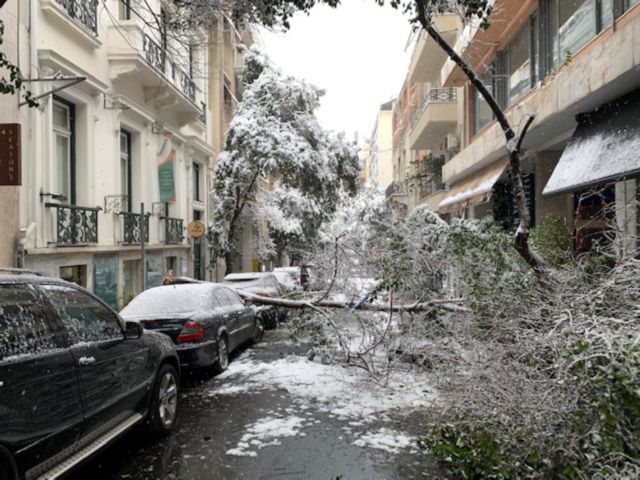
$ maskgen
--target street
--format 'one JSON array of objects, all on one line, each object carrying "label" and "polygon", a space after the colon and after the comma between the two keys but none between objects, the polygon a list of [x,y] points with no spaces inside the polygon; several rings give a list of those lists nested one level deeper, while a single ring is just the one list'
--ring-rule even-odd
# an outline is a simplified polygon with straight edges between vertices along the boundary
[{"label": "street", "polygon": [[[145,439],[140,430],[130,433],[74,473],[71,480],[146,479],[394,479],[442,478],[434,461],[416,448],[415,439],[420,432],[421,415],[419,407],[431,394],[418,383],[413,383],[408,394],[387,392],[372,390],[364,383],[360,392],[354,382],[365,378],[360,372],[353,373],[339,366],[310,362],[304,357],[309,345],[295,344],[285,338],[286,330],[269,331],[260,345],[243,350],[234,357],[226,373],[216,377],[197,375],[183,379],[183,387],[180,426],[172,436],[159,441]],[[402,411],[394,411],[397,405]]]}]

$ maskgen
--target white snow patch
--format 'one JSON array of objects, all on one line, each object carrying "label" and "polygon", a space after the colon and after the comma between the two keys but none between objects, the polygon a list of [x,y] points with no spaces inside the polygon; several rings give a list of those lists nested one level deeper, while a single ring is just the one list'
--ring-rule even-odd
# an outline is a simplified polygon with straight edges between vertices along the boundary
[{"label": "white snow patch", "polygon": [[[320,411],[335,415],[338,419],[365,422],[370,422],[381,417],[385,413],[396,409],[403,410],[427,406],[433,403],[436,397],[435,391],[429,383],[412,372],[392,372],[386,387],[374,384],[365,372],[336,365],[326,365],[309,361],[305,357],[293,356],[268,363],[256,362],[250,358],[242,356],[230,365],[229,369],[217,378],[226,382],[222,387],[223,391],[229,380],[238,381],[249,389],[283,389],[293,396],[298,404],[306,404],[313,402]],[[209,394],[216,394],[218,390],[214,387]]]},{"label": "white snow patch", "polygon": [[416,442],[416,438],[412,436],[382,427],[379,431],[364,434],[354,441],[353,444],[360,447],[370,447],[386,451],[390,453],[397,454],[402,450],[411,448],[411,449],[415,450]]},{"label": "white snow patch", "polygon": [[226,455],[243,456],[255,456],[258,454],[250,448],[262,449],[267,446],[274,446],[281,445],[280,438],[299,436],[306,436],[300,430],[305,426],[303,417],[291,416],[286,418],[268,417],[259,420],[253,424],[248,426],[247,431],[242,437],[236,448],[227,450]]}]

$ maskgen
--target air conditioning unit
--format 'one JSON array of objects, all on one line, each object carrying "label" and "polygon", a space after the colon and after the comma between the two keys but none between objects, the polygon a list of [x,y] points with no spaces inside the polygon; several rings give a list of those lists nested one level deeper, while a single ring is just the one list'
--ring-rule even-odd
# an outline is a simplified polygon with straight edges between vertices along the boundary
[{"label": "air conditioning unit", "polygon": [[454,134],[447,134],[445,140],[445,149],[448,151],[456,150],[459,146],[459,142],[458,137]]}]

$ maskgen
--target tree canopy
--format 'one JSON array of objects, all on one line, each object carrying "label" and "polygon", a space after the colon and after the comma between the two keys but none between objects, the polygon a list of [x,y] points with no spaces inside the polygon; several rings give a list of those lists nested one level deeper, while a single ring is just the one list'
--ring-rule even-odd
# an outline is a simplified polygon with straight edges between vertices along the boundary
[{"label": "tree canopy", "polygon": [[226,134],[225,149],[219,156],[215,172],[213,221],[209,229],[215,257],[228,257],[233,251],[243,213],[248,205],[254,204],[252,222],[268,226],[268,238],[262,250],[280,254],[288,247],[313,240],[320,225],[336,208],[340,191],[355,191],[359,168],[356,146],[345,139],[344,135],[326,131],[320,126],[315,115],[323,91],[308,83],[284,74],[257,48],[253,47],[246,56],[246,75],[247,88]]}]

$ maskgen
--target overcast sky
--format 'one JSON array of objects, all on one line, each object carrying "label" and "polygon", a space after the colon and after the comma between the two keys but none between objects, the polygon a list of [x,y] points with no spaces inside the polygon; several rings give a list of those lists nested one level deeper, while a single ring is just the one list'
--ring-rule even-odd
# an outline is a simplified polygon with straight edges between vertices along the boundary
[{"label": "overcast sky", "polygon": [[322,5],[315,7],[309,16],[298,13],[291,23],[291,29],[285,33],[260,31],[260,36],[266,52],[287,73],[307,80],[326,91],[318,117],[325,128],[346,132],[352,139],[355,132],[359,132],[360,138],[370,138],[379,106],[398,95],[407,72],[411,49],[406,47],[410,33],[409,22],[399,12],[387,6],[379,8],[373,0],[343,0],[343,4],[335,10]]}]

